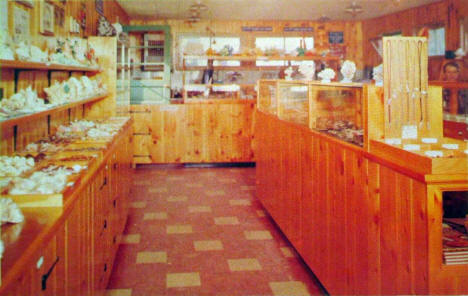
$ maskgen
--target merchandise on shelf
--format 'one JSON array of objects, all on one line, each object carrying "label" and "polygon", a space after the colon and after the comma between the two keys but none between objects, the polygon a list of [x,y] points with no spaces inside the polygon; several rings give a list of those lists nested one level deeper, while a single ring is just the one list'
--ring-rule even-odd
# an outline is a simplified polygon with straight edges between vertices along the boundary
[{"label": "merchandise on shelf", "polygon": [[356,144],[360,146],[363,146],[364,137],[364,133],[363,129],[357,128],[354,123],[344,120],[340,120],[336,121],[325,118],[317,118],[317,125],[318,129],[343,140],[350,143]]},{"label": "merchandise on shelf", "polygon": [[33,158],[29,158],[17,156],[0,156],[0,178],[9,177],[13,177],[18,176],[34,167],[35,163]]},{"label": "merchandise on shelf", "polygon": [[61,83],[60,82],[56,82],[48,88],[43,89],[47,95],[49,103],[56,105],[85,99],[100,95],[105,93],[107,89],[105,85],[102,85],[98,79],[90,79],[86,76],[83,76],[79,79],[72,77],[68,80]]},{"label": "merchandise on shelf", "polygon": [[24,221],[24,217],[20,209],[17,204],[13,202],[10,198],[0,198],[0,225],[8,223],[20,223]]},{"label": "merchandise on shelf", "polygon": [[13,46],[12,45],[11,38],[7,35],[4,34],[4,32],[0,32],[0,59],[7,60],[13,60],[15,59],[14,52],[12,49]]},{"label": "merchandise on shelf", "polygon": [[340,81],[343,83],[351,83],[354,76],[356,72],[356,65],[354,62],[347,60],[345,60],[341,68],[341,72],[343,76],[343,79]]},{"label": "merchandise on shelf", "polygon": [[321,78],[322,83],[327,83],[331,82],[331,80],[335,78],[335,74],[336,75],[334,70],[330,68],[327,68],[318,73],[318,77]]}]

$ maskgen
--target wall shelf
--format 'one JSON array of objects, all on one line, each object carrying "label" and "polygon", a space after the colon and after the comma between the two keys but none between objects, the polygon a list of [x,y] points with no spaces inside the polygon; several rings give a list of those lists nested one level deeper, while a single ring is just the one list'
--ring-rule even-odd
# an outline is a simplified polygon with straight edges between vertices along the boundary
[{"label": "wall shelf", "polygon": [[4,60],[0,59],[0,69],[13,69],[36,70],[50,70],[71,71],[94,72],[100,72],[103,71],[99,68],[95,67],[73,66],[69,65],[53,64],[34,62],[30,62],[14,60]]},{"label": "wall shelf", "polygon": [[29,121],[58,112],[72,108],[77,106],[96,102],[105,99],[110,93],[105,93],[100,95],[85,99],[57,106],[41,111],[35,113],[23,114],[12,117],[9,117],[4,120],[0,120],[0,124],[3,126],[10,126],[22,123]]}]

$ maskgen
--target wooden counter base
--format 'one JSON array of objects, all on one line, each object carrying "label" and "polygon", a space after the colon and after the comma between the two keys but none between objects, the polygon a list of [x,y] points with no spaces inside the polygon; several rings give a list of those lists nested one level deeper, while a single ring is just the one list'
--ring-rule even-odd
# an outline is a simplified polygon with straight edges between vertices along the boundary
[{"label": "wooden counter base", "polygon": [[[369,153],[358,147],[335,140],[300,125],[279,120],[276,116],[270,115],[257,110],[255,127],[257,180],[257,195],[270,214],[330,294],[348,295],[371,294],[468,294],[468,265],[448,266],[442,264],[441,239],[442,212],[440,190],[440,184],[432,185],[418,173],[409,171]],[[443,187],[468,191],[468,177],[464,175]]]},{"label": "wooden counter base", "polygon": [[134,146],[134,163],[204,163],[241,162],[254,162],[254,157],[252,149],[253,131],[252,125],[254,114],[255,102],[247,100],[211,100],[207,102],[195,102],[180,104],[156,105],[131,105],[131,113],[135,123]]}]

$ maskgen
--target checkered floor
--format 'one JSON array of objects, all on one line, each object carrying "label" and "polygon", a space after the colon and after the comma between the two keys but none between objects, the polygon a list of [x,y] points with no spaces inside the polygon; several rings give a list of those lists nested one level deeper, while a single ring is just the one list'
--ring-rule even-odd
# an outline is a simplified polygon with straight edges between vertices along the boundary
[{"label": "checkered floor", "polygon": [[131,207],[123,241],[119,249],[106,295],[116,296],[159,295],[281,295],[287,296],[323,294],[312,274],[304,265],[255,197],[255,168],[167,168],[143,167],[136,170]]}]

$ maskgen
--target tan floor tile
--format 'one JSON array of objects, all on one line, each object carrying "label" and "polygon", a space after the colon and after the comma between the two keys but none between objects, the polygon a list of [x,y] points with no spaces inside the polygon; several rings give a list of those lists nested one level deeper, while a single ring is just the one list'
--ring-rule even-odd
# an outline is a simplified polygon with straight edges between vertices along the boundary
[{"label": "tan floor tile", "polygon": [[289,247],[281,247],[280,249],[283,254],[286,258],[291,258],[295,257],[295,253],[293,249]]},{"label": "tan floor tile", "polygon": [[190,213],[196,213],[207,212],[211,212],[212,210],[210,206],[189,206],[188,209]]},{"label": "tan floor tile", "polygon": [[172,181],[181,181],[185,179],[183,176],[169,176],[165,178],[167,179],[165,180]]},{"label": "tan floor tile", "polygon": [[146,202],[145,202],[139,201],[141,202],[131,202],[130,205],[131,208],[142,208],[146,207]]},{"label": "tan floor tile", "polygon": [[304,283],[303,283],[299,281],[288,281],[284,282],[270,282],[269,285],[275,296],[282,296],[286,295],[291,296],[310,296],[310,295]]},{"label": "tan floor tile", "polygon": [[258,217],[266,217],[266,212],[263,210],[257,210],[256,212]]},{"label": "tan floor tile", "polygon": [[191,188],[202,188],[203,186],[203,184],[199,183],[185,183],[185,186]]},{"label": "tan floor tile", "polygon": [[243,190],[245,191],[250,190],[255,190],[256,186],[252,185],[244,185],[240,187],[242,191]]},{"label": "tan floor tile", "polygon": [[201,175],[211,177],[216,176],[216,173],[214,172],[204,172],[199,175]]},{"label": "tan floor tile", "polygon": [[223,190],[208,190],[205,192],[207,196],[223,196],[225,195],[225,191]]},{"label": "tan floor tile", "polygon": [[266,231],[244,231],[245,238],[248,240],[263,240],[272,239],[271,233],[270,232],[265,230]]},{"label": "tan floor tile", "polygon": [[107,289],[105,293],[105,296],[131,296],[132,292],[132,289]]},{"label": "tan floor tile", "polygon": [[136,263],[138,264],[147,263],[166,263],[167,261],[167,256],[166,252],[138,252],[137,255]]},{"label": "tan floor tile", "polygon": [[237,217],[218,217],[214,218],[215,225],[238,225],[239,223],[239,221]]},{"label": "tan floor tile", "polygon": [[166,286],[167,288],[178,287],[187,287],[200,286],[201,284],[199,272],[193,272],[189,273],[168,273],[166,276]]},{"label": "tan floor tile", "polygon": [[262,269],[259,262],[256,258],[246,258],[244,259],[228,259],[228,263],[230,271],[249,271],[260,270]]},{"label": "tan floor tile", "polygon": [[168,202],[186,202],[188,199],[188,197],[186,196],[169,196],[167,199]]},{"label": "tan floor tile", "polygon": [[144,220],[166,220],[168,216],[166,212],[151,212],[149,213],[144,213],[143,221]]},{"label": "tan floor tile", "polygon": [[194,247],[196,251],[206,251],[219,250],[223,250],[223,245],[221,241],[219,240],[208,240],[204,241],[194,241]]},{"label": "tan floor tile", "polygon": [[166,233],[169,234],[184,234],[193,233],[192,225],[168,225],[166,228]]},{"label": "tan floor tile", "polygon": [[123,235],[122,239],[122,243],[125,244],[139,244],[140,242],[140,234],[130,234],[126,235]]},{"label": "tan floor tile", "polygon": [[166,187],[158,187],[154,188],[150,188],[148,189],[148,193],[164,193],[168,192],[168,188]]},{"label": "tan floor tile", "polygon": [[246,206],[251,205],[251,201],[247,199],[232,199],[234,200],[229,200],[229,204],[232,206]]}]

